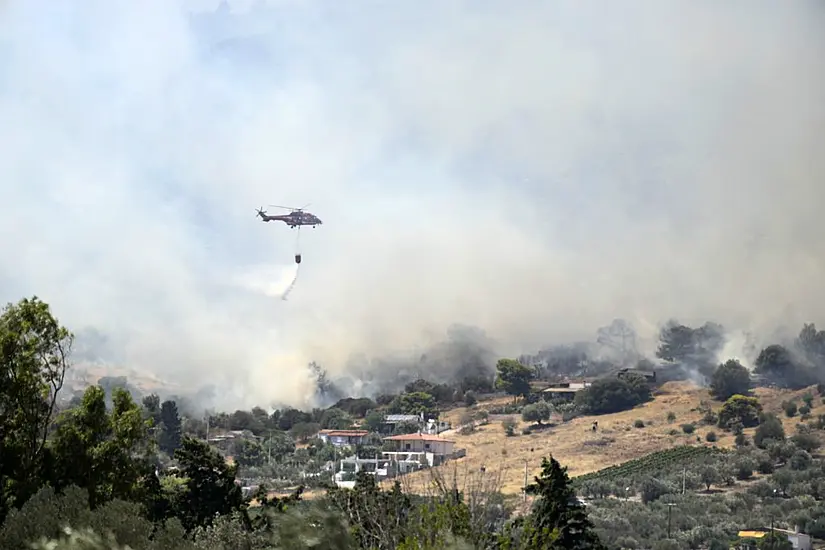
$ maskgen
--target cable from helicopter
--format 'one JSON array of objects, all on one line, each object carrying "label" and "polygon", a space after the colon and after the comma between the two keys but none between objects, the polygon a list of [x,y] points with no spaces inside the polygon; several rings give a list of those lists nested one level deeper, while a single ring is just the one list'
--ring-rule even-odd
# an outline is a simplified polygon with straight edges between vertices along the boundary
[{"label": "cable from helicopter", "polygon": [[281,208],[291,211],[289,214],[279,215],[269,215],[261,208],[257,209],[257,215],[261,218],[263,222],[276,221],[282,221],[288,225],[291,229],[297,229],[295,243],[294,260],[297,267],[292,281],[283,294],[281,299],[286,300],[297,280],[302,260],[302,254],[300,246],[300,239],[301,227],[307,225],[317,226],[323,224],[322,220],[313,214],[304,211],[310,205],[308,204],[301,208],[294,208],[275,205],[269,205],[270,207]]}]

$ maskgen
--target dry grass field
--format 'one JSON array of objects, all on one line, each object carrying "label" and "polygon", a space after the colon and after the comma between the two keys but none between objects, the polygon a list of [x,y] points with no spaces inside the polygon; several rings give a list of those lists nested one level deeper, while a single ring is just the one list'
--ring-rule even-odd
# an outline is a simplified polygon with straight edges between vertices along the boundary
[{"label": "dry grass field", "polygon": [[[486,475],[498,478],[503,493],[512,495],[520,493],[524,484],[525,464],[530,481],[539,471],[542,457],[552,455],[567,467],[571,476],[580,475],[639,457],[652,452],[678,445],[703,442],[707,431],[715,431],[719,437],[717,446],[733,447],[734,437],[715,428],[697,425],[703,415],[698,410],[701,401],[712,402],[708,391],[690,383],[667,383],[656,392],[654,400],[632,410],[595,417],[583,417],[527,435],[506,436],[499,421],[475,428],[474,432],[467,435],[451,432],[445,438],[455,441],[457,449],[465,448],[468,456],[442,466],[437,472],[422,471],[405,477],[402,482],[406,489],[418,493],[428,493],[435,477],[441,476],[456,480],[460,488],[484,468]],[[755,392],[765,410],[779,414],[789,435],[794,433],[799,418],[785,418],[780,404],[787,399],[801,397],[806,391],[791,392],[759,388]],[[813,415],[825,413],[821,398],[812,390],[815,397]],[[451,410],[446,416],[455,425],[466,409]],[[691,435],[684,434],[679,426],[686,423],[697,423],[696,431]],[[645,423],[645,428],[634,428],[637,419]],[[666,419],[671,411],[677,418],[671,423]],[[598,431],[592,431],[593,420],[598,420]],[[520,435],[525,423],[520,422],[516,433]],[[713,402],[714,409],[718,410],[720,403]],[[752,436],[753,430],[746,430],[747,435]],[[476,406],[485,408],[485,402]],[[677,435],[670,434],[675,428]]]}]

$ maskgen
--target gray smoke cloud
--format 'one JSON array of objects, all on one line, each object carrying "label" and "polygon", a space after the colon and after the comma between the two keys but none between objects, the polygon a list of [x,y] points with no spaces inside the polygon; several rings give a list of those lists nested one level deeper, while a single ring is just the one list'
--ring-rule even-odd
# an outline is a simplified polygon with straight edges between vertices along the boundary
[{"label": "gray smoke cloud", "polygon": [[[378,363],[369,359],[401,353],[412,357],[448,340],[447,331],[454,323],[479,327],[495,342],[495,355],[515,355],[555,343],[587,339],[612,318],[625,318],[650,339],[667,318],[696,326],[709,319],[755,335],[820,319],[825,301],[820,212],[825,200],[825,64],[825,13],[820,2],[730,1],[524,2],[508,3],[424,0],[412,3],[279,1],[228,2],[6,0],[0,7],[0,172],[3,176],[0,200],[0,294],[8,301],[35,293],[52,304],[61,321],[76,331],[97,329],[113,362],[195,386],[213,384],[227,407],[279,401],[302,405],[313,391],[305,365],[315,359],[335,375],[354,370],[352,357],[363,353],[362,370]],[[293,230],[254,219],[254,208],[270,203],[309,207],[325,225],[301,231],[300,249]],[[278,298],[294,274],[293,253],[304,253],[300,276],[288,302]]]}]

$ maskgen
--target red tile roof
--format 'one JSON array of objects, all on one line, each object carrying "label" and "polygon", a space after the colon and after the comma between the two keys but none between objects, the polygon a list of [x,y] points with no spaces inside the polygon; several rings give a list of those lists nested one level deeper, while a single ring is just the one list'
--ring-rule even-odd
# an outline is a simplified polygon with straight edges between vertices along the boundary
[{"label": "red tile roof", "polygon": [[396,441],[421,441],[440,442],[455,443],[454,441],[448,440],[435,435],[418,433],[414,434],[407,434],[388,437],[384,438],[385,440]]}]

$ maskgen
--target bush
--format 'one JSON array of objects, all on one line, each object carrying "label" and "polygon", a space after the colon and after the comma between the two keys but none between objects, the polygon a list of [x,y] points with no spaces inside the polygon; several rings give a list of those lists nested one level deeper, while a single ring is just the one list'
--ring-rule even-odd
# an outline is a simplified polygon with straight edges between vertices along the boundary
[{"label": "bush", "polygon": [[739,423],[745,428],[750,427],[756,427],[759,423],[759,417],[762,411],[762,407],[757,398],[740,395],[734,395],[725,402],[719,414],[718,425],[724,429],[731,429],[734,424]]},{"label": "bush", "polygon": [[477,398],[474,392],[470,390],[468,390],[464,395],[464,402],[466,406],[470,407],[476,404],[477,402]]},{"label": "bush", "polygon": [[803,450],[798,450],[792,455],[790,459],[789,464],[792,470],[800,471],[808,469],[812,463],[812,459],[811,455],[807,452]]},{"label": "bush", "polygon": [[676,420],[676,416],[674,412],[670,411],[667,415],[667,422],[671,423],[675,421]]},{"label": "bush", "polygon": [[735,445],[738,447],[743,447],[748,445],[748,442],[747,438],[744,433],[739,433],[735,438]]},{"label": "bush", "polygon": [[785,438],[785,432],[781,421],[774,414],[764,414],[760,424],[756,429],[753,439],[755,445],[760,448],[767,448],[767,441],[783,441]]},{"label": "bush", "polygon": [[594,415],[615,413],[631,409],[635,406],[650,400],[652,396],[650,389],[645,378],[641,376],[631,374],[622,379],[616,378],[605,378],[594,381],[591,386],[577,393],[575,403],[581,408],[589,413]]},{"label": "bush", "polygon": [[811,453],[820,448],[821,444],[820,440],[812,433],[807,433],[801,432],[794,435],[791,439],[795,446],[807,452]]},{"label": "bush", "polygon": [[811,407],[806,404],[800,406],[798,410],[799,414],[803,416],[807,416],[810,415],[811,411]]},{"label": "bush", "polygon": [[674,429],[672,429],[667,433],[671,436],[675,436],[679,434],[678,430]]},{"label": "bush", "polygon": [[507,437],[511,437],[515,435],[516,422],[511,418],[505,418],[501,423]]},{"label": "bush", "polygon": [[685,423],[687,424],[682,424],[681,427],[682,431],[686,434],[693,434],[695,431],[695,425],[691,423]]},{"label": "bush", "polygon": [[813,408],[813,402],[814,398],[812,394],[810,393],[805,393],[801,398],[803,402],[809,409]]},{"label": "bush", "polygon": [[522,419],[526,422],[534,422],[540,424],[550,418],[552,411],[549,405],[543,401],[536,402],[538,403],[525,406],[522,411]]},{"label": "bush", "polygon": [[790,401],[782,403],[782,407],[787,417],[791,418],[797,415],[798,409],[797,404],[793,401]]},{"label": "bush", "polygon": [[752,462],[747,459],[743,459],[738,462],[735,467],[735,474],[737,479],[741,481],[750,480],[753,476],[753,472],[754,466]]},{"label": "bush", "polygon": [[706,434],[705,438],[707,442],[711,442],[712,443],[717,441],[717,435],[714,431],[710,431]]},{"label": "bush", "polygon": [[768,455],[760,456],[757,462],[757,471],[762,474],[769,474],[773,473],[775,468],[774,461]]},{"label": "bush", "polygon": [[638,419],[636,420],[635,420],[633,425],[634,425],[635,428],[644,428],[645,426],[644,420]]}]

